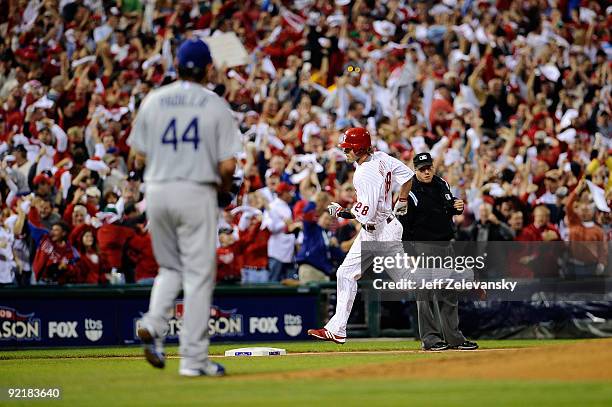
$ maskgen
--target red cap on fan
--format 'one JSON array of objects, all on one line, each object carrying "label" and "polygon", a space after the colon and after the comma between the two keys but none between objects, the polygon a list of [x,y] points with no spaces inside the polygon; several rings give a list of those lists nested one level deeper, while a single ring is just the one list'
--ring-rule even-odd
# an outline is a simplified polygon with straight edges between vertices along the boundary
[{"label": "red cap on fan", "polygon": [[285,182],[282,182],[278,184],[275,191],[278,194],[280,194],[284,192],[292,192],[296,189],[295,188],[294,186],[290,184]]}]

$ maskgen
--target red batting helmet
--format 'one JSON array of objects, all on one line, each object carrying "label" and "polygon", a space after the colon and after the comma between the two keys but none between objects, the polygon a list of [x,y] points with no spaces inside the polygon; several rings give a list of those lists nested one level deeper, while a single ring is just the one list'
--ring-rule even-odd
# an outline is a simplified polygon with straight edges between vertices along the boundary
[{"label": "red batting helmet", "polygon": [[371,137],[368,131],[364,128],[349,128],[341,135],[340,140],[339,147],[344,149],[349,148],[353,150],[357,155],[365,154],[371,146]]}]

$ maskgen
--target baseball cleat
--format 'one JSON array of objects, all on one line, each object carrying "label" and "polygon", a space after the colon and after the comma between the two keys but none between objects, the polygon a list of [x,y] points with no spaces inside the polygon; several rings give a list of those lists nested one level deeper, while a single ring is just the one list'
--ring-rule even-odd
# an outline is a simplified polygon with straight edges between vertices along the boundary
[{"label": "baseball cleat", "polygon": [[181,368],[179,371],[179,375],[186,377],[197,377],[204,376],[219,377],[225,375],[225,368],[221,365],[215,362],[209,361],[204,368],[196,369]]},{"label": "baseball cleat", "polygon": [[477,347],[479,347],[477,343],[466,340],[466,341],[460,344],[450,346],[450,349],[465,350],[474,350],[479,348]]},{"label": "baseball cleat", "polygon": [[332,341],[338,344],[343,344],[346,342],[346,338],[334,334],[330,332],[324,328],[319,329],[311,329],[307,331],[307,334],[315,338],[327,341]]},{"label": "baseball cleat", "polygon": [[144,354],[147,361],[153,366],[161,369],[165,367],[165,354],[163,351],[163,347],[162,340],[154,337],[152,333],[146,328],[143,327],[138,329],[137,334],[141,340],[143,345]]},{"label": "baseball cleat", "polygon": [[431,346],[427,347],[423,346],[423,350],[428,351],[443,351],[449,349],[449,345],[445,342],[441,341],[436,343]]}]

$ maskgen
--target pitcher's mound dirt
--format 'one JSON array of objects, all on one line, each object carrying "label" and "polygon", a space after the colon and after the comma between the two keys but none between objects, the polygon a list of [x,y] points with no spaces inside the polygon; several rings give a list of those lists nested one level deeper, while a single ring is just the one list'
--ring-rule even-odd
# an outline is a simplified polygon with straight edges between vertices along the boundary
[{"label": "pitcher's mound dirt", "polygon": [[387,377],[413,379],[443,378],[452,379],[508,379],[567,380],[571,381],[582,380],[593,380],[612,381],[612,340],[605,340],[590,340],[564,345],[545,345],[531,348],[511,349],[503,351],[458,351],[442,352],[426,359],[409,360],[409,355],[405,362],[392,362],[377,364],[369,364],[359,367],[322,369],[317,371],[293,372],[281,375],[284,378],[382,378]]}]

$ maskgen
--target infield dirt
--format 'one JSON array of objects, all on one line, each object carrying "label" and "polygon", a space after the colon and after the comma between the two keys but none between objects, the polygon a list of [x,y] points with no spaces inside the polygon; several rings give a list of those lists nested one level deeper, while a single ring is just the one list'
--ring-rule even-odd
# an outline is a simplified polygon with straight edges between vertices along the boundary
[{"label": "infield dirt", "polygon": [[612,381],[612,339],[604,339],[577,343],[517,349],[470,351],[449,351],[437,353],[430,358],[356,366],[337,368],[331,368],[266,375],[271,379],[326,378],[370,378],[440,379],[502,379],[525,380]]}]

